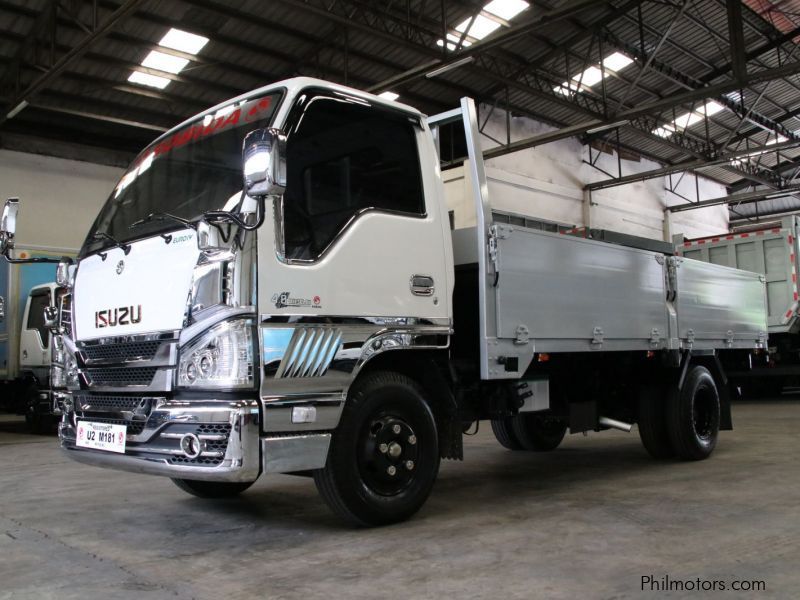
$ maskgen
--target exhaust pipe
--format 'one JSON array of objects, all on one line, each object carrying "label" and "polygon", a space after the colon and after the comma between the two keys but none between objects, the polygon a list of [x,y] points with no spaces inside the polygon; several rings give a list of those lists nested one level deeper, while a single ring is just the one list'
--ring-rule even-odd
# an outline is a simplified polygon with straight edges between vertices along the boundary
[{"label": "exhaust pipe", "polygon": [[628,433],[632,430],[632,424],[627,423],[617,420],[606,417],[601,416],[598,421],[599,425],[604,427],[616,429]]}]

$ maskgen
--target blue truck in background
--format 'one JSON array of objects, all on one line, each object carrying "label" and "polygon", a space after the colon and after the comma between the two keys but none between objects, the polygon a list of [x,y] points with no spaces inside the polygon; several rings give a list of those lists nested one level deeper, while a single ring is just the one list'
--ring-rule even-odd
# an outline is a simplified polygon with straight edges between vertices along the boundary
[{"label": "blue truck in background", "polygon": [[[58,306],[59,288],[54,282],[56,275],[56,264],[50,263],[11,264],[3,259],[0,263],[0,410],[25,415],[29,428],[38,434],[52,430],[55,422],[50,386],[50,369],[53,335],[45,324],[44,309],[48,306]],[[54,258],[62,256],[47,252],[22,249],[17,253],[20,258]]]}]

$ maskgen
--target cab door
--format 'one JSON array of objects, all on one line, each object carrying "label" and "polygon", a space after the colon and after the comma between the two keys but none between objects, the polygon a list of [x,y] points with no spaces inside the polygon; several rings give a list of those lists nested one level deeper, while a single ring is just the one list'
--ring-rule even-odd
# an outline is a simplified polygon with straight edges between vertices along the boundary
[{"label": "cab door", "polygon": [[449,321],[452,283],[448,272],[449,228],[444,224],[436,177],[436,158],[425,125],[417,115],[347,94],[328,90],[309,90],[299,95],[284,127],[288,135],[286,156],[287,186],[282,199],[274,204],[274,230],[265,225],[259,232],[259,312],[263,315],[350,317],[401,317]]},{"label": "cab door", "polygon": [[52,304],[52,291],[48,288],[36,288],[31,291],[26,303],[23,320],[23,326],[20,338],[20,350],[19,363],[22,368],[31,368],[49,365],[50,331],[45,327],[44,310]]}]

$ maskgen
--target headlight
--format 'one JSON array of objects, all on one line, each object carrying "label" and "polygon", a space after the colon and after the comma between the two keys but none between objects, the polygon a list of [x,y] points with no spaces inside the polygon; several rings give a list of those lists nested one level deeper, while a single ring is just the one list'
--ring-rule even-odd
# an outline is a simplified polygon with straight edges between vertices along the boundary
[{"label": "headlight", "polygon": [[188,344],[181,350],[178,377],[178,385],[182,387],[223,389],[228,388],[252,388],[254,384],[254,356],[252,326],[252,319],[221,322],[195,341]]}]

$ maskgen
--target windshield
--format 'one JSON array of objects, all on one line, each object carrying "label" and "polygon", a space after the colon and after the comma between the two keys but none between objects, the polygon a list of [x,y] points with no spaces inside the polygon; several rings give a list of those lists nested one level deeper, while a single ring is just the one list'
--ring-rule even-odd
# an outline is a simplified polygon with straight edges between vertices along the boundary
[{"label": "windshield", "polygon": [[[177,220],[157,215],[164,213],[190,221],[197,221],[207,211],[234,208],[242,189],[242,148],[244,137],[252,130],[269,126],[279,101],[279,92],[230,104],[216,112],[197,119],[176,132],[156,141],[139,155],[117,185],[96,219],[80,253],[80,257],[114,245],[115,241],[121,243],[184,227]],[[136,224],[152,214],[157,216],[146,222]]]}]

